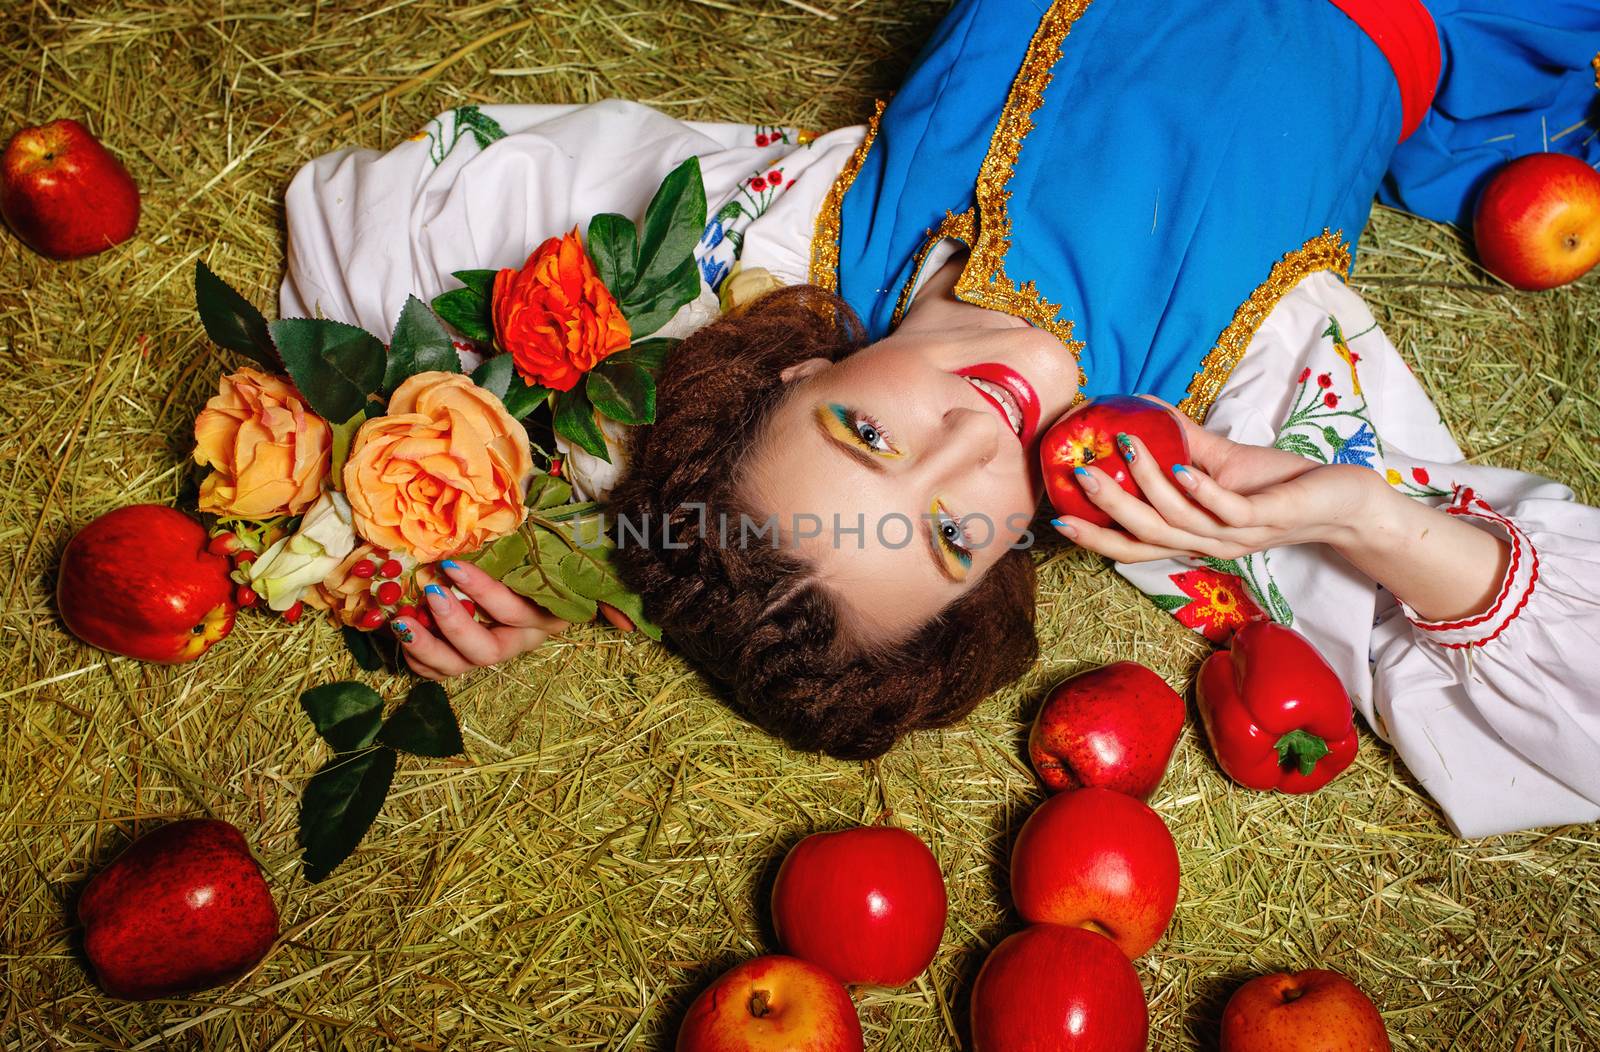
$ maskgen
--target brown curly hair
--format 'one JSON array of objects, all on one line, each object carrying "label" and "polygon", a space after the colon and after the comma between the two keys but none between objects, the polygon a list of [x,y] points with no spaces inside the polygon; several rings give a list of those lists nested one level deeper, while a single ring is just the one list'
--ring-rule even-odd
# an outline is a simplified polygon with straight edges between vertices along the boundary
[{"label": "brown curly hair", "polygon": [[891,646],[869,646],[845,640],[839,604],[806,561],[781,547],[719,545],[715,530],[698,528],[703,522],[766,517],[740,497],[741,466],[769,416],[793,386],[780,381],[780,370],[813,356],[836,361],[862,347],[866,336],[859,320],[841,299],[815,286],[794,286],[773,292],[697,330],[672,351],[658,380],[655,424],[631,430],[628,469],[609,497],[613,514],[639,524],[670,523],[672,546],[620,536],[615,558],[624,581],[643,596],[645,614],[754,721],[796,747],[850,759],[875,758],[909,730],[950,724],[968,713],[982,698],[1021,676],[1036,658],[1034,562],[1026,549],[1011,549],[972,588],[909,638]]}]

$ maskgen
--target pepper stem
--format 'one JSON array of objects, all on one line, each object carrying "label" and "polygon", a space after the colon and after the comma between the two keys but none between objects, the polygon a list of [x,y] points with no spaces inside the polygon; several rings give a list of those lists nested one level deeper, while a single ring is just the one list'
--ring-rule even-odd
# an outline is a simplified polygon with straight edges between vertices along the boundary
[{"label": "pepper stem", "polygon": [[1279,738],[1275,747],[1278,753],[1280,768],[1286,771],[1296,768],[1302,776],[1310,776],[1321,758],[1329,754],[1330,750],[1325,740],[1304,730],[1296,729]]}]

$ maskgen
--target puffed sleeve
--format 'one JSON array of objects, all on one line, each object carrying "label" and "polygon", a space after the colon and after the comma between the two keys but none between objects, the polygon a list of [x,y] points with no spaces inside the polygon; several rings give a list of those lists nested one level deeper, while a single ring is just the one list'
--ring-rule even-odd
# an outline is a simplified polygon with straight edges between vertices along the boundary
[{"label": "puffed sleeve", "polygon": [[707,223],[694,252],[703,278],[701,301],[685,306],[683,320],[716,314],[718,288],[738,264],[763,267],[787,282],[804,280],[814,219],[827,189],[865,131],[858,125],[815,136],[797,129],[764,125],[681,121],[640,103],[610,100],[586,105],[463,106],[437,116],[413,137],[387,150],[346,148],[315,158],[300,169],[286,190],[287,272],[279,294],[281,316],[321,316],[352,323],[387,339],[408,295],[428,300],[457,285],[453,271],[518,267],[539,244],[610,211],[638,221],[664,177],[687,158],[698,157],[707,199]]},{"label": "puffed sleeve", "polygon": [[1555,824],[1590,821],[1600,817],[1600,572],[1600,509],[1577,504],[1567,487],[1522,473],[1457,465],[1455,494],[1446,511],[1507,541],[1510,551],[1506,575],[1492,605],[1476,615],[1448,622],[1426,621],[1391,598],[1381,605],[1372,640],[1375,722],[1441,808],[1458,835],[1473,837]]}]

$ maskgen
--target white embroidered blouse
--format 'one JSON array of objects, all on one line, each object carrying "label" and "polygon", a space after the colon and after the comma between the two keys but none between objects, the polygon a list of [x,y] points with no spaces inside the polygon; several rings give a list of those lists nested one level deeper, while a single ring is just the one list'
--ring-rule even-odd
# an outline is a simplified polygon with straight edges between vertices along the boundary
[{"label": "white embroidered blouse", "polygon": [[[1410,497],[1438,505],[1509,541],[1512,558],[1497,601],[1479,615],[1449,623],[1424,622],[1322,545],[1283,547],[1238,560],[1118,564],[1118,571],[1185,624],[1216,639],[1258,609],[1302,632],[1336,668],[1367,723],[1394,747],[1461,837],[1600,819],[1600,515],[1564,486],[1532,475],[1467,463],[1422,389],[1358,296],[1326,270],[1303,278],[1268,315],[1210,410],[1204,426],[1238,442],[1278,446],[1319,461],[1366,465]],[[866,132],[859,125],[812,137],[791,128],[679,121],[638,103],[610,101],[585,106],[468,106],[439,115],[416,137],[386,152],[346,148],[302,167],[287,192],[288,268],[280,299],[282,316],[323,316],[354,323],[387,338],[408,294],[428,299],[456,285],[451,271],[519,266],[535,245],[607,211],[638,217],[663,177],[684,159],[698,154],[708,199],[708,224],[696,251],[703,277],[701,299],[685,307],[662,335],[682,335],[717,313],[717,293],[735,266],[764,268],[786,283],[807,281],[815,221],[828,190]]]}]

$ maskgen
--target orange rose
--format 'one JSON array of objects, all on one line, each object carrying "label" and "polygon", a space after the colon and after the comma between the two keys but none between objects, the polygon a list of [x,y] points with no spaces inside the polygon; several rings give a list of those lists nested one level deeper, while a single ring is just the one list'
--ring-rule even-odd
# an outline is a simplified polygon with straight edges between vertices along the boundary
[{"label": "orange rose", "polygon": [[527,434],[497,398],[461,374],[425,371],[406,379],[392,395],[386,415],[367,420],[358,431],[343,470],[343,482],[359,537],[376,545],[408,552],[422,563],[476,550],[516,529],[527,516],[522,497],[533,468]]},{"label": "orange rose", "polygon": [[218,395],[210,399],[195,421],[195,462],[215,468],[202,483],[199,505],[201,512],[247,519],[262,519],[283,514],[299,514],[316,501],[330,472],[332,435],[328,423],[308,409],[301,395],[288,380],[246,367],[221,378]]},{"label": "orange rose", "polygon": [[566,237],[548,239],[533,252],[521,270],[501,269],[496,276],[491,300],[494,330],[501,348],[511,354],[518,371],[528,384],[563,391],[571,390],[588,371],[607,356],[629,346],[632,332],[614,297],[599,278],[585,252],[575,227]]}]

